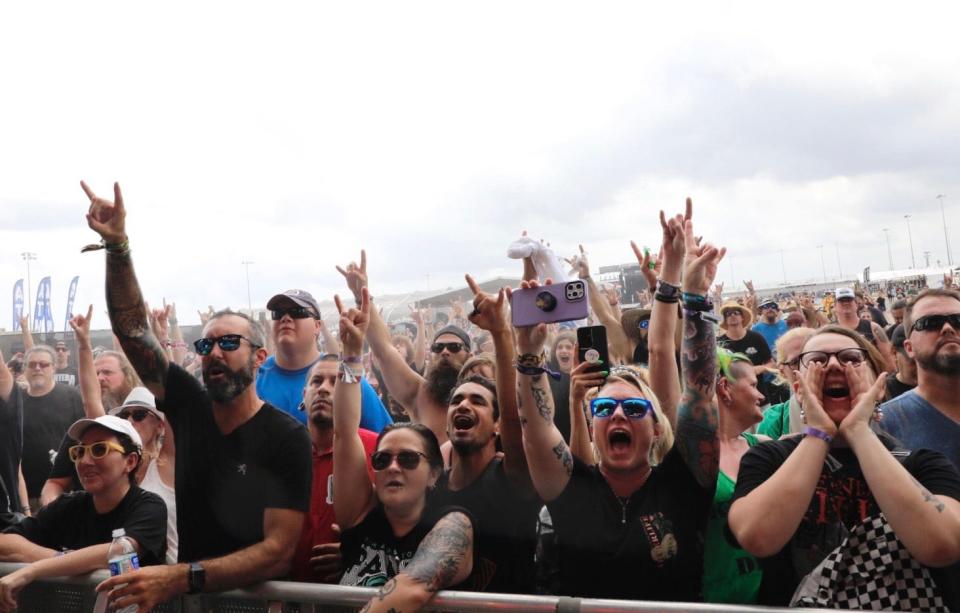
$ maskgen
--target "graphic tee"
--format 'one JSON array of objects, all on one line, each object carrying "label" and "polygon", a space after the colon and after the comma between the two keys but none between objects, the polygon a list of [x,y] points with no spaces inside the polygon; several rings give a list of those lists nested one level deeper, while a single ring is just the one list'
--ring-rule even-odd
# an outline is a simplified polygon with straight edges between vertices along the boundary
[{"label": "graphic tee", "polygon": [[85,416],[81,397],[77,388],[58,383],[48,394],[36,398],[23,392],[23,453],[22,464],[29,497],[34,498],[39,497],[44,483],[50,473],[58,449],[70,425]]}]

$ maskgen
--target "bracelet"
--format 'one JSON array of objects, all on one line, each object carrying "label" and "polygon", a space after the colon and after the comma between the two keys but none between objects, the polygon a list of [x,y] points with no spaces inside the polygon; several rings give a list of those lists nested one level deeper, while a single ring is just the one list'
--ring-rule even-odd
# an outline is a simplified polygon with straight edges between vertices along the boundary
[{"label": "bracelet", "polygon": [[341,354],[340,357],[340,361],[346,363],[353,364],[357,364],[362,363],[362,356],[345,356]]},{"label": "bracelet", "polygon": [[365,374],[365,370],[362,365],[353,365],[345,362],[341,362],[338,369],[338,374],[341,381],[348,384],[358,384]]},{"label": "bracelet", "polygon": [[687,301],[686,298],[683,302],[683,306],[684,310],[693,311],[713,311],[713,303],[710,301]]},{"label": "bracelet", "polygon": [[661,293],[658,291],[654,295],[654,300],[661,302],[666,303],[674,304],[679,302],[679,297],[676,295],[666,295]]},{"label": "bracelet", "polygon": [[707,296],[688,292],[682,292],[682,298],[684,302],[701,302],[699,303],[707,302]]},{"label": "bracelet", "polygon": [[545,351],[538,354],[530,354],[526,353],[518,355],[516,362],[517,366],[541,368],[546,361]]},{"label": "bracelet", "polygon": [[125,238],[122,242],[118,243],[104,243],[105,248],[108,253],[121,254],[127,253],[130,251],[129,246],[129,240]]},{"label": "bracelet", "polygon": [[832,443],[833,437],[821,430],[810,426],[806,426],[802,432],[805,436],[807,435],[812,436],[821,440],[825,442],[829,445]]},{"label": "bracelet", "polygon": [[518,363],[516,366],[517,371],[522,374],[534,376],[540,375],[546,373],[555,380],[559,380],[561,377],[560,373],[552,370],[545,366],[524,366]]},{"label": "bracelet", "polygon": [[709,309],[690,308],[684,307],[683,312],[684,317],[693,319],[697,319],[717,325],[723,320]]}]

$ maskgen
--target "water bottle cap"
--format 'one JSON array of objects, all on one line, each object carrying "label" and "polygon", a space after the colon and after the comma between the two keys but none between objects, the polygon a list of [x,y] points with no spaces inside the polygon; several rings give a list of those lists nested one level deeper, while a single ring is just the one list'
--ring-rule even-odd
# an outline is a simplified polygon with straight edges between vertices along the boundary
[{"label": "water bottle cap", "polygon": [[112,531],[112,538],[114,539],[118,538],[126,536],[125,535],[125,530],[122,528],[117,528]]}]

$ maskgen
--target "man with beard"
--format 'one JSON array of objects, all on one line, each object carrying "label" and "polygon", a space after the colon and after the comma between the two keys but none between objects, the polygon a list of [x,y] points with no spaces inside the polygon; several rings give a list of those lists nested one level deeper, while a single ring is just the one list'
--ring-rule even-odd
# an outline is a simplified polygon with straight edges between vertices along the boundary
[{"label": "man with beard", "polygon": [[917,387],[882,405],[882,427],[912,450],[923,448],[932,449],[945,454],[960,469],[960,396],[957,392],[960,387],[960,293],[952,289],[928,289],[921,292],[907,304],[903,324],[906,334],[904,349],[917,363]]},{"label": "man with beard", "polygon": [[[132,366],[122,352],[108,350],[101,353],[93,362],[101,392],[102,403],[106,412],[121,405],[123,401],[140,382]],[[74,465],[70,460],[68,450],[74,443],[68,436],[64,436],[52,468],[42,489],[40,499],[42,505],[48,504],[64,493],[82,489]],[[89,349],[79,348],[79,353]]]},{"label": "man with beard", "polygon": [[91,200],[86,222],[101,236],[107,253],[106,294],[112,329],[145,386],[152,392],[176,435],[176,498],[180,564],[147,568],[108,579],[96,588],[102,592],[110,591],[110,603],[122,606],[135,604],[145,611],[179,594],[222,591],[287,574],[309,504],[310,478],[310,442],[305,428],[295,419],[258,398],[253,384],[256,372],[267,357],[264,334],[259,324],[244,314],[224,310],[211,315],[194,347],[201,358],[204,387],[178,365],[171,363],[148,322],[144,300],[134,272],[125,226],[125,209],[119,186],[114,184],[114,201],[98,198],[84,183],[80,184]]},{"label": "man with beard", "polygon": [[[467,508],[476,520],[479,558],[474,571],[476,590],[509,593],[533,593],[537,518],[541,503],[534,492],[528,472],[517,405],[516,360],[513,335],[508,319],[504,289],[496,297],[483,292],[468,274],[466,280],[475,296],[474,309],[469,315],[469,320],[492,335],[496,359],[496,384],[481,376],[469,376],[456,386],[447,404],[446,430],[452,446],[451,467],[438,480],[430,503],[440,506],[453,505]],[[498,433],[503,453],[497,451]]]},{"label": "man with beard", "polygon": [[767,341],[771,354],[775,353],[776,349],[776,342],[788,329],[787,323],[780,316],[780,310],[779,305],[776,300],[770,299],[766,299],[759,305],[760,315],[760,321],[753,325],[752,330],[760,334]]},{"label": "man with beard", "polygon": [[[310,506],[293,560],[291,575],[292,580],[326,583],[337,583],[342,570],[339,540],[339,528],[335,526],[333,499],[333,393],[338,374],[339,359],[336,355],[326,354],[320,358],[310,370],[302,393],[303,399],[299,409],[307,414],[307,424],[312,445],[313,473]],[[377,433],[361,428],[359,434],[365,450],[368,471],[373,480],[373,472],[369,461],[376,448]]]},{"label": "man with beard", "polygon": [[[398,401],[411,416],[413,421],[422,423],[433,431],[441,445],[447,440],[446,425],[447,402],[464,363],[470,356],[470,339],[466,332],[454,325],[447,325],[437,332],[430,347],[431,353],[425,376],[420,375],[410,368],[391,341],[390,331],[377,308],[370,310],[371,319],[367,333],[367,340],[373,353],[380,365],[388,393]],[[361,262],[358,267],[353,261],[344,269],[337,265],[337,270],[344,276],[357,304],[360,304],[361,289],[368,286],[365,251],[361,251]]]}]

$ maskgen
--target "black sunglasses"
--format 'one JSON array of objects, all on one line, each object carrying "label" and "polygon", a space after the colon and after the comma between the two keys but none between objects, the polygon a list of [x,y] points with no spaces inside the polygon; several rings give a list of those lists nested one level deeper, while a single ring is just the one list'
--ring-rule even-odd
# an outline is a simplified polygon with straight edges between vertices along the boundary
[{"label": "black sunglasses", "polygon": [[458,342],[449,342],[445,343],[439,342],[434,342],[431,347],[432,352],[437,354],[442,353],[445,348],[451,353],[458,353],[463,350],[465,344]]},{"label": "black sunglasses", "polygon": [[941,330],[944,324],[949,323],[955,331],[960,332],[960,314],[954,314],[942,315],[936,314],[921,317],[915,320],[911,327],[912,330],[921,332],[926,331],[937,331]]},{"label": "black sunglasses", "polygon": [[276,321],[281,320],[285,315],[289,315],[293,319],[317,318],[316,313],[311,309],[307,307],[289,307],[291,308],[273,309],[271,311],[271,318]]},{"label": "black sunglasses", "polygon": [[400,468],[407,470],[415,470],[419,465],[421,457],[426,458],[427,456],[420,452],[409,450],[404,450],[394,454],[387,451],[378,451],[373,454],[371,458],[371,465],[374,470],[379,471],[387,469],[392,463],[395,456]]},{"label": "black sunglasses", "polygon": [[127,409],[123,409],[116,414],[117,417],[124,420],[131,419],[135,422],[142,422],[150,413],[150,411],[143,409],[135,409],[131,410]]},{"label": "black sunglasses", "polygon": [[804,366],[809,367],[811,363],[817,363],[826,366],[831,356],[835,356],[838,362],[843,365],[849,364],[853,366],[859,366],[866,359],[867,353],[864,349],[858,348],[848,348],[837,352],[812,351],[801,353],[799,357],[800,363]]},{"label": "black sunglasses", "polygon": [[229,334],[214,338],[201,338],[193,343],[197,353],[202,356],[208,356],[212,350],[215,343],[224,351],[234,351],[238,349],[242,340],[246,340],[253,348],[258,348],[262,347],[249,339],[239,334]]}]

